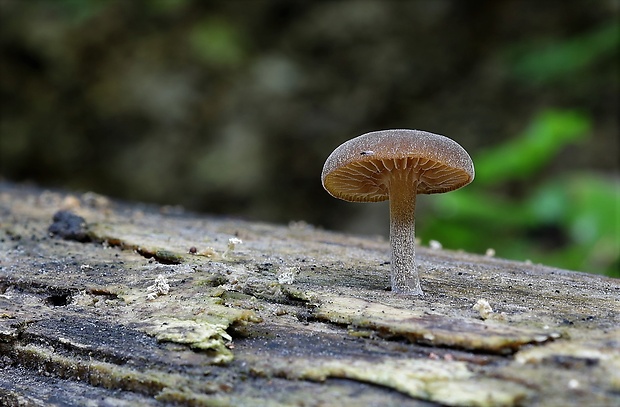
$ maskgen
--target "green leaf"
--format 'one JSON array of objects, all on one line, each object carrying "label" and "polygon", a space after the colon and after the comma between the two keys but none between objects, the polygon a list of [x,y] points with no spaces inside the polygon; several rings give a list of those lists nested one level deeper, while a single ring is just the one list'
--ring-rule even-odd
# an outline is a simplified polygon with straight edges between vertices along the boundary
[{"label": "green leaf", "polygon": [[575,75],[586,70],[600,59],[618,52],[620,44],[620,26],[617,22],[613,22],[590,32],[567,40],[553,41],[543,45],[526,46],[520,49],[512,51],[513,56],[508,58],[513,74],[524,82],[542,85],[561,81],[572,80]]},{"label": "green leaf", "polygon": [[586,138],[591,126],[588,116],[575,111],[547,110],[538,115],[521,136],[490,150],[484,151],[474,158],[477,185],[492,185],[511,180],[520,180],[532,177],[545,165],[549,163],[558,152],[567,145]]},{"label": "green leaf", "polygon": [[196,55],[204,61],[210,64],[226,68],[237,66],[242,63],[245,58],[245,54],[240,31],[236,26],[223,19],[212,18],[203,21],[195,26],[190,33],[190,43]]}]

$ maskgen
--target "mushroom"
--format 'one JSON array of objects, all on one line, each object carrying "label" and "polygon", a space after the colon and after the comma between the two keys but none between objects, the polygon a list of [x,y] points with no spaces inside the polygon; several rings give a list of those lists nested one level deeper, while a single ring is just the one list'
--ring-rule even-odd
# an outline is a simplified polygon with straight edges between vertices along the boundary
[{"label": "mushroom", "polygon": [[418,130],[397,129],[370,132],[350,140],[337,147],[326,160],[322,173],[322,185],[333,197],[353,202],[375,202],[389,200],[390,208],[391,280],[392,291],[400,294],[423,295],[415,265],[415,241],[414,228],[416,195],[448,192],[469,184],[474,178],[474,168],[470,156],[458,143],[446,137]]}]

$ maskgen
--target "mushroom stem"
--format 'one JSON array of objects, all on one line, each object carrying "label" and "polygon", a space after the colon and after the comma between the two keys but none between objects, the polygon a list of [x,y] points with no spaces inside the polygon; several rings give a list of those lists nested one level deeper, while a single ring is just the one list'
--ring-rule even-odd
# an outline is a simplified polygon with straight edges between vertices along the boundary
[{"label": "mushroom stem", "polygon": [[392,291],[399,294],[416,295],[423,295],[415,262],[415,210],[417,185],[418,181],[413,171],[394,171],[391,176],[389,182],[390,226],[390,242],[392,255],[391,264],[391,277]]}]

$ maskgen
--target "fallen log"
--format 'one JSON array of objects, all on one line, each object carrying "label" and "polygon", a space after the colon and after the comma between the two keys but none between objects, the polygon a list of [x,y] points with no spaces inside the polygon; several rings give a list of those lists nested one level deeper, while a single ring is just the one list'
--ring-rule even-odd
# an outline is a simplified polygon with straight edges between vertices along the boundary
[{"label": "fallen log", "polygon": [[620,405],[620,280],[460,252],[419,248],[417,256],[426,295],[422,297],[396,295],[389,291],[389,249],[387,241],[324,231],[301,222],[283,226],[187,213],[177,208],[120,203],[92,193],[80,195],[47,191],[5,183],[0,185],[0,404],[78,406],[94,402],[99,405],[156,406],[168,404],[218,406],[341,406],[351,405],[546,406]]}]

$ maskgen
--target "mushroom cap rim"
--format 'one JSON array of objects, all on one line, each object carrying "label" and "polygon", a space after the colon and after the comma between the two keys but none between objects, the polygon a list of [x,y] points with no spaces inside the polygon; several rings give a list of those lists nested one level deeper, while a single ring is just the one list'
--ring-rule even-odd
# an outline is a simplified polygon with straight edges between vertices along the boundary
[{"label": "mushroom cap rim", "polygon": [[[373,183],[383,183],[392,171],[405,169],[415,174],[414,179],[419,180],[416,194],[428,194],[448,192],[462,187],[473,181],[475,173],[471,157],[456,141],[444,136],[419,130],[399,129],[392,129],[369,132],[344,142],[334,150],[326,160],[321,177],[323,186],[333,197],[354,202],[373,202],[389,200],[389,192],[384,185],[374,185]],[[363,190],[369,188],[375,190],[370,193]]]}]

